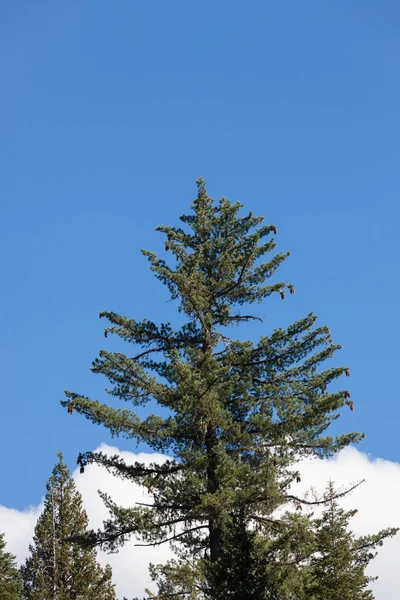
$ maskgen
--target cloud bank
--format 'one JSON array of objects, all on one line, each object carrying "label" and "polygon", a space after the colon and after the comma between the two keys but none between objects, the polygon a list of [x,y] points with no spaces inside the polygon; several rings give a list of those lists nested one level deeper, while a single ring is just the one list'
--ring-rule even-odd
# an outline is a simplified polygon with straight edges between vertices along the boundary
[{"label": "cloud bank", "polygon": [[[358,508],[358,513],[352,520],[352,528],[356,535],[372,533],[386,527],[400,526],[400,464],[382,459],[374,459],[354,448],[347,448],[334,458],[327,460],[306,460],[298,465],[303,479],[295,491],[300,495],[312,486],[321,492],[330,478],[339,486],[347,487],[352,483],[365,478],[365,483],[341,501],[343,508]],[[101,564],[111,564],[113,571],[113,577],[118,598],[143,597],[145,587],[152,587],[148,571],[149,562],[159,563],[168,559],[170,552],[166,545],[155,548],[137,547],[131,540],[116,554],[99,553],[98,557]],[[81,476],[77,468],[73,474],[89,517],[91,527],[97,529],[107,517],[107,512],[97,493],[99,489],[110,494],[117,503],[124,506],[131,506],[136,502],[146,502],[149,498],[147,492],[138,486],[114,477],[101,468],[91,464],[85,471]],[[5,532],[8,550],[16,555],[18,562],[22,563],[27,555],[36,521],[42,509],[41,504],[22,511],[0,506],[0,530]],[[377,600],[398,600],[400,593],[398,574],[400,550],[400,534],[394,538],[387,540],[369,569],[371,575],[378,575],[379,579],[371,585]],[[157,454],[121,452],[115,447],[101,445],[97,450],[111,455],[118,454],[128,462],[163,462],[164,456]]]}]

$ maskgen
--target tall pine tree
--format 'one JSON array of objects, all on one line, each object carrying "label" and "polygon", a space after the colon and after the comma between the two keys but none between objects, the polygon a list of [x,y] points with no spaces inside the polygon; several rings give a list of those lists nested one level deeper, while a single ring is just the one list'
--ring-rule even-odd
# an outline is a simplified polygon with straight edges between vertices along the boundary
[{"label": "tall pine tree", "polygon": [[22,582],[16,562],[15,556],[8,552],[6,552],[6,544],[3,533],[0,533],[0,596],[1,600],[22,600]]},{"label": "tall pine tree", "polygon": [[24,600],[97,600],[115,600],[114,588],[111,581],[111,569],[108,565],[104,570],[96,563],[96,550],[83,548],[68,539],[75,535],[83,535],[87,529],[88,519],[82,504],[82,499],[76,488],[68,468],[63,461],[62,453],[58,454],[59,459],[48,482],[43,511],[36,524],[33,543],[30,547],[30,555],[21,569],[24,583]]},{"label": "tall pine tree", "polygon": [[[185,318],[184,326],[176,330],[168,323],[157,324],[147,319],[138,321],[110,312],[100,313],[109,322],[104,335],[114,334],[138,349],[128,354],[103,350],[93,364],[92,371],[106,376],[112,385],[107,392],[132,407],[117,408],[68,390],[62,405],[109,429],[112,434],[147,443],[149,447],[171,457],[162,464],[126,464],[121,458],[88,451],[79,455],[79,464],[98,463],[117,475],[147,487],[152,493],[152,502],[122,509],[107,494],[102,495],[111,515],[102,530],[82,537],[81,541],[113,550],[133,535],[146,545],[172,541],[181,561],[176,567],[194,594],[213,599],[216,595],[214,573],[234,518],[240,512],[268,535],[275,527],[273,515],[276,508],[287,502],[299,504],[301,500],[289,490],[298,475],[295,464],[303,456],[329,456],[364,437],[358,432],[331,437],[326,431],[346,404],[354,409],[347,389],[328,391],[328,384],[349,373],[348,367],[322,368],[340,347],[333,343],[327,326],[316,326],[316,317],[311,313],[284,329],[276,329],[256,342],[239,340],[228,336],[232,327],[256,320],[262,325],[262,319],[249,308],[274,294],[283,299],[294,292],[294,285],[282,281],[268,284],[289,253],[274,254],[276,229],[251,213],[241,217],[239,201],[233,204],[223,197],[217,204],[208,196],[204,181],[200,179],[192,214],[180,217],[186,229],[162,225],[157,229],[166,235],[165,250],[171,258],[169,262],[150,251],[142,250],[156,276],[166,286]],[[151,408],[159,406],[165,416],[155,413],[141,419],[134,408],[150,403]],[[188,559],[193,562],[197,575],[188,573]]]}]

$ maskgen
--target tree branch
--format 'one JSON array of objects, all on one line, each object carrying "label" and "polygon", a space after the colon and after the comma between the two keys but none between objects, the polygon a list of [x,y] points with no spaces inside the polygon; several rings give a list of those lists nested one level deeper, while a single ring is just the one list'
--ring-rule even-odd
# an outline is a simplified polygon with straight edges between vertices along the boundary
[{"label": "tree branch", "polygon": [[167,542],[177,539],[197,530],[204,529],[208,528],[208,525],[200,525],[189,530],[185,530],[184,532],[175,535],[158,542],[151,543],[147,544],[133,544],[136,546],[141,547],[158,546]]}]

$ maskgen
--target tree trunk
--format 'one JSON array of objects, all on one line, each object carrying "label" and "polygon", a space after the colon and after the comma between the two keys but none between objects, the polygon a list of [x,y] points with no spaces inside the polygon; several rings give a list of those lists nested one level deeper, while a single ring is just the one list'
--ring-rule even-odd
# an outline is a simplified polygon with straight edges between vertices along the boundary
[{"label": "tree trunk", "polygon": [[[218,489],[218,481],[216,473],[217,462],[215,452],[217,442],[216,427],[210,423],[207,428],[206,444],[208,457],[208,471],[207,475],[208,481],[207,489],[209,493],[214,494]],[[210,557],[211,562],[215,563],[218,559],[220,555],[221,543],[221,528],[218,516],[214,510],[214,514],[209,517]]]},{"label": "tree trunk", "polygon": [[52,536],[53,548],[52,583],[52,600],[57,600],[57,570],[56,547],[56,542],[55,519],[55,508],[54,504],[53,489],[51,493],[52,507],[52,523],[53,527]]}]

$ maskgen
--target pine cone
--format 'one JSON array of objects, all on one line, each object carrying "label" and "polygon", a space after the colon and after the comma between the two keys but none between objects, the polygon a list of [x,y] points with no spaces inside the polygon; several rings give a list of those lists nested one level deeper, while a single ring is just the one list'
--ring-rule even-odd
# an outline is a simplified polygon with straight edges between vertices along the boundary
[{"label": "pine cone", "polygon": [[170,249],[171,245],[170,239],[169,241],[168,239],[165,243],[165,250],[168,251]]},{"label": "pine cone", "polygon": [[345,374],[348,378],[350,375],[350,371],[347,367],[345,370]]},{"label": "pine cone", "polygon": [[271,229],[276,236],[277,234],[277,230],[276,226],[272,225],[271,228]]},{"label": "pine cone", "polygon": [[73,412],[73,408],[72,406],[68,406],[68,409],[67,410],[69,414],[72,414]]},{"label": "pine cone", "polygon": [[301,481],[301,477],[298,475],[297,474],[296,481],[298,483],[302,482]]},{"label": "pine cone", "polygon": [[285,296],[285,294],[284,290],[280,290],[280,295],[282,300],[284,300]]},{"label": "pine cone", "polygon": [[80,474],[83,474],[84,472],[84,468],[82,465],[80,468]]},{"label": "pine cone", "polygon": [[302,510],[302,506],[303,505],[299,504],[296,506],[296,510]]},{"label": "pine cone", "polygon": [[294,288],[292,285],[290,286],[289,287],[290,294],[292,294],[292,296],[295,292]]}]

